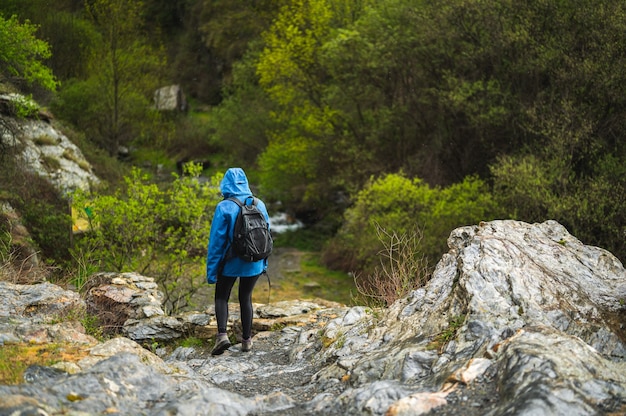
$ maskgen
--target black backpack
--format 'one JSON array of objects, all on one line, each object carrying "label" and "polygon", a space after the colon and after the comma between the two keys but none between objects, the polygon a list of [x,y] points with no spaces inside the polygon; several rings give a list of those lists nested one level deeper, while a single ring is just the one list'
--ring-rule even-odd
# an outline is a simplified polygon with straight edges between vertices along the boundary
[{"label": "black backpack", "polygon": [[[244,260],[252,262],[265,259],[271,254],[273,247],[273,241],[269,227],[264,215],[257,205],[258,199],[253,196],[245,198],[245,203],[241,203],[237,198],[227,198],[239,205],[240,209],[236,220],[231,247],[231,257],[237,256]],[[252,204],[247,204],[248,199],[252,199]]]}]

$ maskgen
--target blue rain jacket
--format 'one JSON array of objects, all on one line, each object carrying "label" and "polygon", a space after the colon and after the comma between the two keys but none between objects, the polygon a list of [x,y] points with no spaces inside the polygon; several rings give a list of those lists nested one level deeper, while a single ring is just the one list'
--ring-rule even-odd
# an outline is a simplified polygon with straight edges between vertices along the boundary
[{"label": "blue rain jacket", "polygon": [[[225,199],[217,204],[212,222],[209,239],[206,266],[206,277],[209,284],[216,283],[220,269],[232,242],[235,223],[240,208],[236,203]],[[242,168],[228,168],[220,184],[221,194],[226,198],[235,197],[244,202],[245,198],[252,195],[246,175]],[[220,275],[232,277],[254,277],[267,270],[267,259],[254,262],[248,262],[237,257],[233,257],[225,261]],[[265,204],[259,199],[258,206],[265,216],[269,225],[269,216]]]}]

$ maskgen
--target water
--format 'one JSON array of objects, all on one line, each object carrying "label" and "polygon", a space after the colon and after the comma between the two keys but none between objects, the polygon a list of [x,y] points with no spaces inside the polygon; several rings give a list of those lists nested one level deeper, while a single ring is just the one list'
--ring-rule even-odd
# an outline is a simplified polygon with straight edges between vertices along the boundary
[{"label": "water", "polygon": [[299,221],[292,218],[285,213],[277,213],[270,217],[270,221],[271,231],[274,233],[279,233],[296,230],[302,227],[304,225]]}]

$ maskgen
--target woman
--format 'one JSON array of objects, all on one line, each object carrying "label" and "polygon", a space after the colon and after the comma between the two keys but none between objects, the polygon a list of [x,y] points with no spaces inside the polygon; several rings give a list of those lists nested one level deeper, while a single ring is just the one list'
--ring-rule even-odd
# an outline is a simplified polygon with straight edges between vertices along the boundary
[{"label": "woman", "polygon": [[[218,332],[211,355],[220,355],[231,346],[227,333],[228,311],[228,303],[234,283],[239,277],[239,298],[242,328],[242,352],[249,352],[252,347],[251,335],[253,318],[252,293],[259,276],[267,270],[267,259],[249,262],[235,256],[227,255],[233,239],[234,225],[240,209],[236,202],[226,199],[234,197],[243,202],[252,195],[245,172],[240,168],[228,168],[220,184],[221,192],[225,199],[217,205],[212,222],[208,246],[207,263],[207,283],[216,284],[215,293],[215,311],[217,320]],[[258,200],[257,204],[269,225],[269,216],[265,205],[262,201]]]}]

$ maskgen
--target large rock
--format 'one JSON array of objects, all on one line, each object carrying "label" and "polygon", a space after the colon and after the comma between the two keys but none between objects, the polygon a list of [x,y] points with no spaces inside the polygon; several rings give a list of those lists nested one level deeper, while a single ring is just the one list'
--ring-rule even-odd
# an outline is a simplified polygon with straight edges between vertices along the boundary
[{"label": "large rock", "polygon": [[[87,190],[101,181],[93,172],[91,165],[85,158],[81,150],[62,133],[51,124],[49,117],[38,117],[34,118],[15,118],[15,124],[20,127],[18,140],[11,140],[4,138],[6,143],[20,146],[20,152],[19,157],[24,166],[30,171],[44,178],[63,194],[68,194],[77,189]],[[0,102],[24,101],[28,99],[18,94],[0,95]],[[29,103],[33,106],[39,107],[34,101]]]},{"label": "large rock", "polygon": [[186,98],[180,85],[170,85],[158,89],[154,94],[154,104],[157,109],[163,111],[173,111],[186,112],[188,108]]},{"label": "large rock", "polygon": [[23,285],[0,281],[0,299],[2,299],[2,308],[0,308],[0,345],[15,343],[42,344],[51,343],[93,344],[97,341],[91,336],[87,335],[82,325],[76,321],[66,317],[75,316],[85,309],[85,304],[78,294],[47,282],[31,285]]},{"label": "large rock", "polygon": [[[327,368],[318,376],[323,379],[341,374],[350,379],[353,389],[345,392],[342,400],[350,402],[355,414],[366,409],[354,404],[368,388],[383,379],[400,381],[418,392],[426,388],[433,392],[446,391],[448,383],[462,380],[458,373],[477,359],[483,360],[482,373],[493,365],[498,371],[498,391],[502,392],[499,405],[492,414],[507,414],[514,409],[516,414],[569,414],[578,406],[584,405],[577,414],[599,413],[604,405],[626,402],[625,325],[626,272],[618,259],[603,249],[584,245],[554,220],[539,224],[510,221],[494,221],[453,231],[448,241],[450,250],[439,263],[429,284],[392,305],[381,321],[367,315],[347,326],[342,317],[326,326],[325,337],[337,340],[315,359],[334,363],[335,372]],[[390,394],[379,400],[373,414],[384,414],[388,409],[401,408],[401,400]],[[330,405],[336,412],[346,410],[341,403],[331,401]]]},{"label": "large rock", "polygon": [[83,288],[88,312],[98,317],[106,333],[113,334],[122,333],[125,323],[129,320],[138,320],[166,315],[161,306],[163,295],[153,278],[134,273],[103,272],[92,275]]}]

